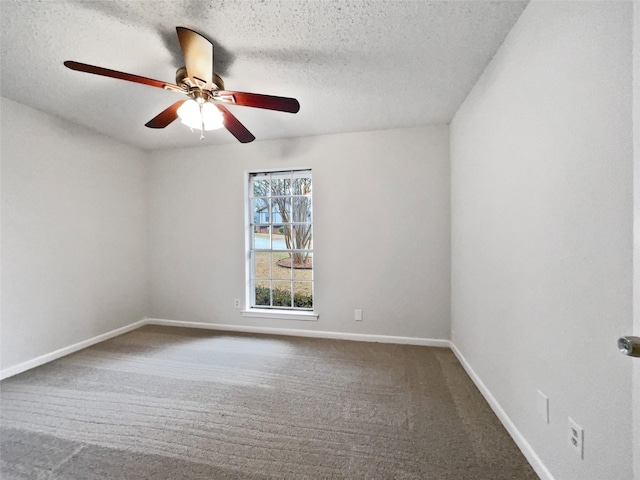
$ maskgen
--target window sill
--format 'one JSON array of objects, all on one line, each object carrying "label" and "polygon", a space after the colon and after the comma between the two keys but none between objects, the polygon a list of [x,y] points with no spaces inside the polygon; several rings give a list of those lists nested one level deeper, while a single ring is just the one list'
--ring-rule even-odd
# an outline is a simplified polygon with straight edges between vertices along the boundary
[{"label": "window sill", "polygon": [[319,314],[312,311],[291,311],[285,310],[265,309],[251,308],[241,312],[243,317],[251,317],[277,319],[298,320],[309,321],[317,321]]}]

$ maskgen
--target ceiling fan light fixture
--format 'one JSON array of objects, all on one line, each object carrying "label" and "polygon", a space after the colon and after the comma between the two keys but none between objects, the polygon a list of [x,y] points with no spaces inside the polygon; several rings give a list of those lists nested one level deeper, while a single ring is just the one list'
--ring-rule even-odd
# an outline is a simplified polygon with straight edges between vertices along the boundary
[{"label": "ceiling fan light fixture", "polygon": [[204,125],[206,131],[212,130],[219,129],[223,127],[223,114],[211,102],[207,102],[202,105],[202,118]]},{"label": "ceiling fan light fixture", "polygon": [[178,108],[177,113],[182,123],[188,126],[193,129],[200,129],[202,125],[202,119],[199,106],[197,102],[192,99],[186,101]]},{"label": "ceiling fan light fixture", "polygon": [[178,108],[177,113],[182,123],[191,128],[199,130],[203,128],[207,131],[218,129],[223,127],[223,115],[212,103],[208,102],[201,104],[191,98],[185,102]]}]

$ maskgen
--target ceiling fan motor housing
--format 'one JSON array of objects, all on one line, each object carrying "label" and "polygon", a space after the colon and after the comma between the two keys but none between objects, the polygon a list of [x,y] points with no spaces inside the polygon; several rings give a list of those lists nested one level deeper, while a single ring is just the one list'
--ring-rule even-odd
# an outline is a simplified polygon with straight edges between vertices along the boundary
[{"label": "ceiling fan motor housing", "polygon": [[[182,66],[176,72],[176,84],[185,87],[189,90],[193,88],[201,88],[197,85],[193,84],[187,73],[186,67]],[[212,79],[210,80],[213,84],[212,90],[224,90],[224,83],[221,77],[214,73]]]}]

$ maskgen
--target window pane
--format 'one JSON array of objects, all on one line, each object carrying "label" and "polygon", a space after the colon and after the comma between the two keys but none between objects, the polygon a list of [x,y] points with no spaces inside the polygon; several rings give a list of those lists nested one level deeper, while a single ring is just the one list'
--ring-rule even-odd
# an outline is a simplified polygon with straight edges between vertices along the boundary
[{"label": "window pane", "polygon": [[270,192],[269,183],[268,177],[253,178],[253,196],[268,196]]},{"label": "window pane", "polygon": [[274,227],[274,233],[272,239],[272,246],[273,250],[286,250],[291,248],[290,245],[289,232],[291,231],[291,227],[289,224],[285,224],[278,227]]},{"label": "window pane", "polygon": [[260,227],[256,227],[254,228],[252,245],[254,249],[270,249],[269,236],[269,227],[264,226]]},{"label": "window pane", "polygon": [[285,174],[273,174],[271,182],[271,193],[273,196],[284,195],[291,195],[291,176],[289,172]]},{"label": "window pane", "polygon": [[311,178],[308,173],[299,173],[293,172],[293,195],[311,195],[312,188],[312,182]]},{"label": "window pane", "polygon": [[309,281],[313,280],[313,265],[312,258],[311,254],[307,255],[302,255],[297,259],[296,266],[293,270],[293,276],[294,280],[302,280]]},{"label": "window pane", "polygon": [[294,307],[301,308],[313,308],[313,303],[312,282],[294,282]]},{"label": "window pane", "polygon": [[252,216],[254,224],[262,224],[270,222],[270,213],[268,207],[268,200],[263,198],[255,198],[253,201],[253,216]]},{"label": "window pane", "polygon": [[253,252],[254,259],[252,267],[252,272],[253,278],[260,279],[270,279],[272,274],[271,269],[271,252]]},{"label": "window pane", "polygon": [[300,223],[304,223],[311,222],[311,197],[292,197],[292,222]]},{"label": "window pane", "polygon": [[273,295],[273,306],[288,307],[292,307],[291,288],[291,282],[287,281],[272,281]]},{"label": "window pane", "polygon": [[289,269],[290,262],[288,262],[291,254],[284,252],[274,252],[273,254],[272,278],[282,280],[290,280],[292,277],[292,272],[290,267]]},{"label": "window pane", "polygon": [[307,250],[312,248],[312,229],[311,224],[301,224],[297,225],[293,225],[291,228],[290,243],[292,249],[305,249]]},{"label": "window pane", "polygon": [[273,218],[272,223],[275,225],[279,225],[283,223],[287,223],[291,222],[291,197],[274,197],[271,199],[272,203],[272,212]]},{"label": "window pane", "polygon": [[256,306],[270,306],[271,304],[270,296],[271,290],[269,281],[255,281],[255,293],[254,300]]}]

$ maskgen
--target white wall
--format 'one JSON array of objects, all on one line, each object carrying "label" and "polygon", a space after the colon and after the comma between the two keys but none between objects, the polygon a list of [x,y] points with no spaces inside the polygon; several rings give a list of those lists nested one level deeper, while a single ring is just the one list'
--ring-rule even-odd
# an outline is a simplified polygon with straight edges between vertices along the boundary
[{"label": "white wall", "polygon": [[[346,134],[176,150],[154,153],[151,174],[150,253],[152,316],[174,320],[429,338],[449,338],[450,263],[448,127],[442,126]],[[244,172],[255,169],[287,169],[294,167],[313,168],[314,192],[314,243],[315,307],[320,316],[317,322],[244,318],[233,306],[233,298],[244,298]],[[353,308],[364,309],[364,322],[354,322]]]},{"label": "white wall", "polygon": [[143,153],[85,129],[2,98],[1,106],[2,252],[2,319],[1,364],[4,369],[142,319],[147,311],[147,166]]},{"label": "white wall", "polygon": [[[631,2],[546,2],[532,1],[451,123],[452,193],[452,324],[456,346],[556,479],[632,479],[631,414],[631,362],[616,351],[616,339],[632,328],[632,259]],[[585,459],[581,461],[568,445],[566,417],[570,416],[585,429]],[[536,410],[536,388],[550,397],[550,424],[544,424]]]}]

